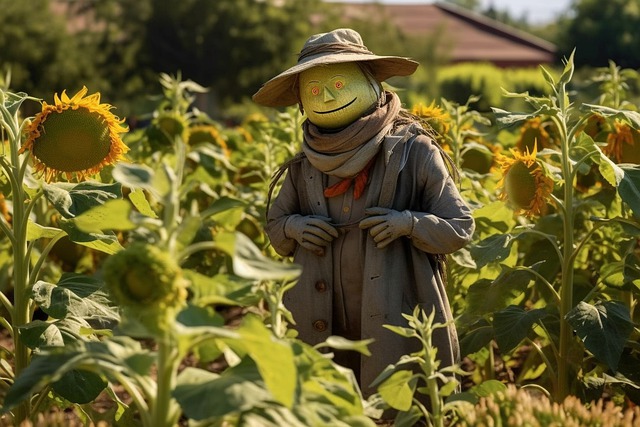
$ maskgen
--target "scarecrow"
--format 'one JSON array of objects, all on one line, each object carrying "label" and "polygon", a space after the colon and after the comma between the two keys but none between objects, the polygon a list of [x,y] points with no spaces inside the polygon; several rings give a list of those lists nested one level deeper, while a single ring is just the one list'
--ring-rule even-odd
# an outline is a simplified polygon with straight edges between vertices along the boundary
[{"label": "scarecrow", "polygon": [[[444,323],[453,320],[446,293],[441,260],[444,255],[455,251],[470,241],[474,228],[474,221],[455,184],[455,169],[446,155],[422,127],[417,118],[402,108],[397,94],[383,89],[381,82],[393,76],[407,76],[414,72],[419,63],[403,57],[375,55],[365,47],[359,34],[351,29],[338,29],[309,37],[299,55],[297,64],[265,83],[253,97],[255,102],[272,108],[298,104],[307,118],[302,125],[304,138],[301,151],[280,169],[280,175],[286,175],[281,188],[267,214],[266,231],[275,250],[282,256],[290,256],[303,268],[299,281],[286,295],[284,304],[292,313],[300,339],[312,345],[322,342],[332,334],[353,340],[374,339],[370,347],[372,357],[365,357],[355,352],[336,352],[334,361],[353,370],[366,397],[373,392],[369,385],[387,365],[420,348],[418,340],[404,338],[384,328],[385,324],[407,326],[401,313],[411,313],[417,305],[429,313],[436,310],[435,322]],[[443,367],[455,363],[459,356],[456,331],[451,321],[447,328],[436,329],[434,340]]]}]

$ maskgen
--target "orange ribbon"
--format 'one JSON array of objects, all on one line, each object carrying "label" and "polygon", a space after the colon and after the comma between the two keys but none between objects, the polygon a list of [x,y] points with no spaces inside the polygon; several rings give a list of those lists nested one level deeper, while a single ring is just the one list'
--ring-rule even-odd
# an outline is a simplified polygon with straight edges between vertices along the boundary
[{"label": "orange ribbon", "polygon": [[324,196],[328,198],[340,195],[346,192],[350,187],[353,182],[354,184],[354,197],[356,200],[360,198],[364,192],[365,189],[368,182],[369,172],[374,163],[375,157],[368,162],[368,164],[354,177],[350,178],[346,178],[331,186],[326,188],[324,191]]}]

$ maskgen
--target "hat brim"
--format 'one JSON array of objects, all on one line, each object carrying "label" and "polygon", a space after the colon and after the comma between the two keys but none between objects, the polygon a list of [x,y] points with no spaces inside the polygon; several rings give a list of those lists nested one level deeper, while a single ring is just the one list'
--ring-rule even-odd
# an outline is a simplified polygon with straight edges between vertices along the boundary
[{"label": "hat brim", "polygon": [[382,82],[394,76],[407,76],[413,74],[419,65],[419,63],[408,58],[393,56],[380,56],[369,54],[343,52],[338,54],[328,55],[319,55],[315,58],[311,57],[290,68],[266,82],[252,97],[256,103],[270,107],[283,107],[299,103],[299,96],[297,92],[296,85],[298,74],[305,70],[318,66],[350,62],[366,62],[371,65],[373,76],[377,81]]}]

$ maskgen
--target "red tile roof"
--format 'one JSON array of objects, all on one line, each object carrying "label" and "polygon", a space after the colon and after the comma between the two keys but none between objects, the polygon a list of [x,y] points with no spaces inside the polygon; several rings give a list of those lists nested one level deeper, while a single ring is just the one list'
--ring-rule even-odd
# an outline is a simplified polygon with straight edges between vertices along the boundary
[{"label": "red tile roof", "polygon": [[483,61],[490,62],[500,66],[529,66],[554,62],[556,49],[553,44],[483,16],[452,5],[440,3],[432,4],[391,4],[369,3],[343,3],[346,16],[360,19],[382,13],[397,24],[400,29],[408,36],[423,37],[438,35],[444,44],[443,49],[447,50],[447,56],[451,62]]}]

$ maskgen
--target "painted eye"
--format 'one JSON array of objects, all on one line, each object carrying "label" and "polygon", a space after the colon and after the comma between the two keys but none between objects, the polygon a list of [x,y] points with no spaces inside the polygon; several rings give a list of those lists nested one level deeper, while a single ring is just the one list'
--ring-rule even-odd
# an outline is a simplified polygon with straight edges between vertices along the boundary
[{"label": "painted eye", "polygon": [[311,88],[311,94],[315,96],[319,95],[320,91],[320,88],[316,86],[315,86]]},{"label": "painted eye", "polygon": [[338,81],[335,82],[335,88],[338,89],[342,89],[344,86],[344,82],[338,80]]}]

